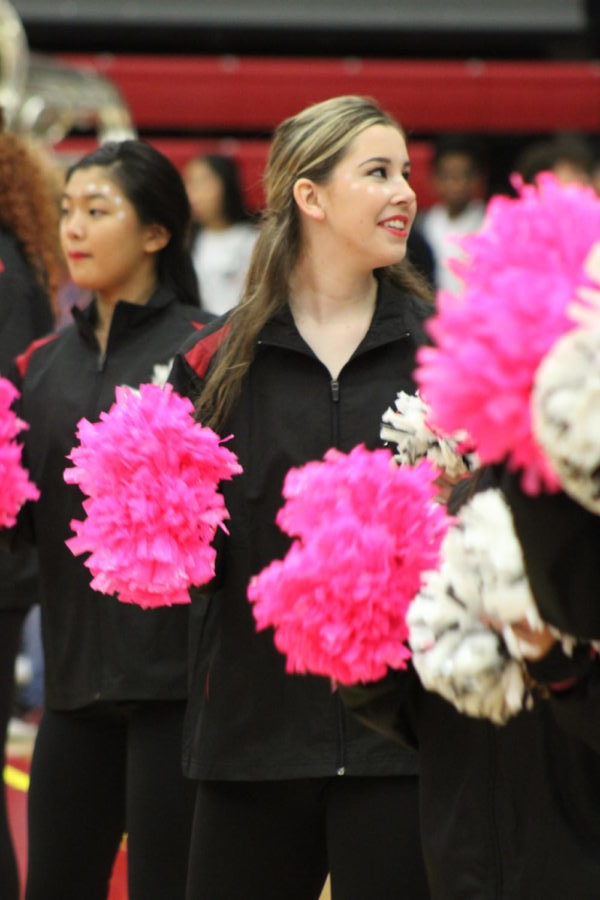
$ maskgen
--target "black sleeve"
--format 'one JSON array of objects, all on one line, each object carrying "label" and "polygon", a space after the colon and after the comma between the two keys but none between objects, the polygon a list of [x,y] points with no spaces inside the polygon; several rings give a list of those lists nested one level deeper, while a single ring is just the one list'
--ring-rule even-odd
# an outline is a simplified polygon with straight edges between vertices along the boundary
[{"label": "black sleeve", "polygon": [[584,684],[562,694],[553,694],[549,701],[555,718],[559,726],[570,735],[579,739],[600,754],[600,664],[597,664]]},{"label": "black sleeve", "polygon": [[545,694],[554,717],[561,728],[572,736],[584,742],[594,750],[600,754],[600,660],[596,652],[588,645],[578,645],[572,655],[566,655],[558,643],[548,655],[541,660],[527,663],[528,672]]},{"label": "black sleeve", "polygon": [[585,640],[600,640],[600,517],[589,512],[563,493],[538,495],[533,497],[524,494],[521,489],[519,476],[503,472],[501,478],[501,486],[512,512],[516,531],[523,553],[526,570],[537,606],[543,619],[563,632]]},{"label": "black sleeve", "polygon": [[417,748],[415,721],[415,709],[416,695],[423,690],[415,670],[409,665],[407,670],[390,670],[382,680],[370,683],[361,683],[351,686],[339,685],[338,690],[344,705],[353,712],[362,723],[387,736],[392,738],[413,749]]},{"label": "black sleeve", "polygon": [[186,360],[182,352],[179,352],[175,357],[169,376],[168,381],[179,394],[194,401],[199,394],[203,383]]},{"label": "black sleeve", "polygon": [[[175,357],[169,376],[168,381],[178,393],[194,402],[200,393],[204,382],[187,362],[185,354],[198,340],[198,335],[192,335],[184,344]],[[207,599],[211,596],[223,581],[224,570],[225,547],[227,538],[226,533],[222,528],[218,528],[212,544],[216,551],[215,574],[208,584],[203,585],[198,595],[203,594]]]},{"label": "black sleeve", "polygon": [[0,231],[0,374],[7,376],[14,358],[26,349],[32,341],[52,331],[53,321],[48,298],[27,265],[14,239]]}]

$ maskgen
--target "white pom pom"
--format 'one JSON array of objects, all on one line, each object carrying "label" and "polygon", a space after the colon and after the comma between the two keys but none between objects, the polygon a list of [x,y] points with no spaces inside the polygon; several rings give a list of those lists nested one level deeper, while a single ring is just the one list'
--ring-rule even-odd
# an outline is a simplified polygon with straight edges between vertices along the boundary
[{"label": "white pom pom", "polygon": [[[542,626],[525,574],[521,551],[513,528],[511,514],[500,491],[488,490],[474,496],[460,511],[457,524],[450,528],[442,544],[442,563],[439,571],[427,573],[424,586],[411,605],[407,618],[414,664],[425,687],[437,691],[463,712],[473,716],[488,718],[497,723],[504,723],[522,708],[527,693],[521,661],[523,649],[509,627],[510,623],[526,619],[533,628]],[[506,625],[502,635],[485,625],[486,616]]]},{"label": "white pom pom", "polygon": [[477,468],[478,462],[474,453],[461,453],[458,448],[466,439],[466,435],[443,436],[432,429],[428,424],[429,409],[420,396],[398,392],[394,409],[388,408],[382,416],[381,439],[396,445],[395,460],[399,465],[413,465],[421,459],[427,459],[446,472],[449,477],[456,478]]},{"label": "white pom pom", "polygon": [[537,369],[532,399],[532,422],[535,436],[555,470],[565,492],[590,511],[600,514],[600,327],[574,329],[557,341]]}]

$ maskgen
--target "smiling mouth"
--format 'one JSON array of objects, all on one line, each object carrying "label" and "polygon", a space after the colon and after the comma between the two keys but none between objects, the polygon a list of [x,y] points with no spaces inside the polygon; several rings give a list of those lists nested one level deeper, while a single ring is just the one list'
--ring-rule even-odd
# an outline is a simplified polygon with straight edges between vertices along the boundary
[{"label": "smiling mouth", "polygon": [[381,221],[377,224],[384,229],[399,235],[406,235],[408,232],[408,220],[398,218],[394,218]]},{"label": "smiling mouth", "polygon": [[90,254],[79,252],[73,251],[75,252],[68,252],[67,256],[68,254],[69,259],[77,260],[81,259],[85,259],[90,257]]}]

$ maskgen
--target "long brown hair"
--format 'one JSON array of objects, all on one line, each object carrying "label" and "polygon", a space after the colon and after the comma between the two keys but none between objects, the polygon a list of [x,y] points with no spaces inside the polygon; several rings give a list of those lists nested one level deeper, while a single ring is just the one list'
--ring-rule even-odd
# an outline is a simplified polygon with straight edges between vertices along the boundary
[{"label": "long brown hair", "polygon": [[62,271],[60,251],[58,240],[58,205],[50,185],[50,178],[40,161],[24,139],[10,132],[2,132],[0,136],[0,227],[16,238],[37,281],[47,294],[54,314],[58,312],[56,297]]},{"label": "long brown hair", "polygon": [[[266,322],[288,302],[289,278],[298,260],[301,238],[299,213],[293,194],[294,183],[300,178],[308,178],[316,183],[324,184],[357,135],[373,125],[391,126],[403,133],[400,125],[370,98],[355,96],[341,96],[312,105],[280,124],[274,133],[264,177],[266,203],[259,236],[255,245],[241,301],[231,314],[229,331],[196,405],[197,417],[219,430],[240,392],[241,382],[253,359],[257,335]],[[405,261],[381,270],[381,274],[409,292],[431,301],[431,292],[424,279]]]}]

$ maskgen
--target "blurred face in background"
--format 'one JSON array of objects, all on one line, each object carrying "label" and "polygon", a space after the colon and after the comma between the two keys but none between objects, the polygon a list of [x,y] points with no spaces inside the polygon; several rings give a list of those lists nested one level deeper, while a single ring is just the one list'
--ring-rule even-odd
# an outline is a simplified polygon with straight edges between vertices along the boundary
[{"label": "blurred face in background", "polygon": [[591,180],[592,185],[599,197],[600,195],[600,160],[595,163],[592,173]]},{"label": "blurred face in background", "polygon": [[586,185],[591,183],[590,173],[582,166],[571,160],[564,158],[558,158],[553,166],[552,170],[556,177],[561,183],[566,184],[576,183]]},{"label": "blurred face in background", "polygon": [[226,219],[224,213],[224,187],[221,179],[207,162],[200,160],[192,160],[186,167],[183,174],[185,184],[192,212],[193,220],[201,226],[213,230],[222,230],[230,224]]},{"label": "blurred face in background", "polygon": [[434,172],[433,181],[435,189],[451,217],[456,216],[463,212],[472,200],[481,198],[483,191],[483,183],[482,178],[473,161],[468,154],[457,152],[447,154],[441,157]]}]

